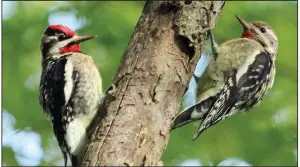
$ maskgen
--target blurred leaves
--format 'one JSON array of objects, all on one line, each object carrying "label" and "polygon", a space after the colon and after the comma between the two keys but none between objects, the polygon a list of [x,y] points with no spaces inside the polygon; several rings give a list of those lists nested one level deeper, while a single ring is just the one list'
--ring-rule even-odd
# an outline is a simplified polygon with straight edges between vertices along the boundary
[{"label": "blurred leaves", "polygon": [[[240,2],[228,1],[224,8],[214,32],[216,40],[221,43],[229,39],[239,37],[242,30],[235,18],[234,13],[248,21],[263,20],[269,23],[277,34],[279,41],[279,48],[277,58],[277,73],[274,88],[264,99],[261,105],[249,113],[241,113],[225,120],[203,133],[197,141],[191,142],[192,136],[198,127],[198,123],[190,124],[171,133],[170,141],[162,158],[165,165],[177,165],[188,159],[199,159],[203,165],[218,164],[229,157],[237,157],[250,164],[257,165],[277,165],[281,166],[296,165],[295,152],[297,141],[297,54],[297,4],[289,2]],[[78,34],[96,34],[98,38],[82,45],[82,50],[93,57],[104,79],[104,89],[108,87],[112,80],[119,65],[120,60],[142,11],[144,2],[115,2],[111,1],[79,2],[39,1],[24,2],[14,2],[14,10],[7,14],[3,21],[3,47],[2,51],[3,57],[3,107],[16,118],[14,128],[23,130],[27,127],[41,135],[41,143],[47,157],[42,159],[41,165],[63,165],[58,163],[56,157],[61,155],[56,143],[53,145],[53,134],[50,123],[45,117],[38,104],[38,94],[39,78],[41,70],[39,48],[41,35],[49,24],[65,24],[76,29]],[[3,152],[3,162],[7,165],[18,165],[11,147],[4,147]],[[57,155],[53,155],[53,147],[56,147]],[[47,156],[53,156],[52,160]]]}]

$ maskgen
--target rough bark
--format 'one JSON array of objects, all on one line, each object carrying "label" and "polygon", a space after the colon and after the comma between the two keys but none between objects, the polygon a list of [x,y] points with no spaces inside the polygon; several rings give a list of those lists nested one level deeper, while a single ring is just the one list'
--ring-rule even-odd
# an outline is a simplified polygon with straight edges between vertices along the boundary
[{"label": "rough bark", "polygon": [[186,6],[183,1],[170,1],[166,2],[158,1],[146,1],[144,9],[126,50],[123,55],[119,69],[115,78],[115,87],[106,97],[103,104],[100,108],[99,112],[90,129],[91,141],[88,146],[87,151],[83,160],[83,166],[118,166],[122,165],[135,166],[147,166],[162,165],[160,157],[168,142],[171,122],[179,107],[181,98],[187,88],[193,72],[208,37],[207,29],[208,30],[214,27],[218,17],[225,2],[221,1],[194,1]]}]

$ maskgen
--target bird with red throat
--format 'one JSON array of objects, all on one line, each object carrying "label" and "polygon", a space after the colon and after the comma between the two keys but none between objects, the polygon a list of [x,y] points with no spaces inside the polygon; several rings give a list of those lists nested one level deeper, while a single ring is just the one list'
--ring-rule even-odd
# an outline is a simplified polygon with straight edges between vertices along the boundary
[{"label": "bird with red throat", "polygon": [[102,80],[99,72],[91,56],[81,51],[80,46],[81,43],[94,38],[96,36],[79,36],[72,30],[66,26],[62,25],[51,25],[47,27],[42,36],[40,47],[41,52],[42,66],[42,71],[39,92],[39,101],[44,113],[50,118],[55,135],[64,157],[65,165],[66,167],[68,157],[69,157],[73,166],[80,166],[79,164],[84,156],[85,146],[87,142],[87,128],[91,123],[97,112],[102,98]]},{"label": "bird with red throat", "polygon": [[249,23],[236,15],[237,19],[242,26],[243,30],[241,37],[227,41],[219,46],[215,42],[211,32],[209,33],[212,46],[212,56],[208,66],[203,76],[198,81],[196,104],[180,112],[175,118],[172,124],[172,130],[198,120],[202,120],[202,121],[197,132],[193,138],[195,139],[205,130],[237,112],[248,112],[255,106],[259,104],[265,95],[269,92],[273,85],[275,76],[275,62],[278,45],[278,40],[276,34],[268,24],[262,21],[256,21]]}]

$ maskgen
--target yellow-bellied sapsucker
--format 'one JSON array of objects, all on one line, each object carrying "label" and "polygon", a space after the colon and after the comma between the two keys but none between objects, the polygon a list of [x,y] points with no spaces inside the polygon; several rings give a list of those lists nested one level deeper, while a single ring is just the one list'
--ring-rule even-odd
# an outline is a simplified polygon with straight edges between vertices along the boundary
[{"label": "yellow-bellied sapsucker", "polygon": [[45,114],[50,117],[55,135],[62,151],[66,167],[68,155],[73,166],[77,166],[83,156],[87,139],[86,131],[91,122],[94,117],[103,98],[102,89],[102,80],[99,72],[93,61],[92,57],[80,51],[79,43],[94,38],[94,36],[77,36],[74,31],[63,25],[50,25],[45,31],[41,40],[42,72],[41,76],[39,98],[40,104]]},{"label": "yellow-bellied sapsucker", "polygon": [[241,38],[239,38],[227,41],[218,47],[215,42],[210,31],[210,36],[212,44],[212,48],[213,54],[212,59],[207,68],[203,76],[199,82],[197,90],[197,103],[179,113],[173,122],[172,129],[174,129],[197,120],[203,120],[197,132],[193,138],[196,139],[203,131],[235,113],[241,111],[247,111],[260,102],[266,93],[270,90],[273,85],[275,73],[275,61],[278,45],[278,41],[274,32],[266,22],[258,21],[248,23],[242,19],[236,16],[244,30]]}]

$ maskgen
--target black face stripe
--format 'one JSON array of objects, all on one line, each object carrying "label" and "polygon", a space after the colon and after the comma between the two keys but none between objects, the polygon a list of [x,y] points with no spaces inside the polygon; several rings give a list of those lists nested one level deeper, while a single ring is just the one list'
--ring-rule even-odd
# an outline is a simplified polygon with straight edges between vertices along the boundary
[{"label": "black face stripe", "polygon": [[44,33],[45,35],[52,36],[57,36],[59,41],[60,41],[71,38],[71,36],[69,36],[60,30],[58,29],[52,30],[54,29],[48,28],[47,28]]},{"label": "black face stripe", "polygon": [[58,40],[61,41],[71,38],[70,36],[67,36],[63,34],[61,34],[58,36]]},{"label": "black face stripe", "polygon": [[54,30],[50,28],[47,28],[44,33],[45,35],[52,36],[56,36],[56,34],[62,34],[60,33],[64,34],[64,32],[60,31],[62,30],[56,29]]}]

